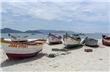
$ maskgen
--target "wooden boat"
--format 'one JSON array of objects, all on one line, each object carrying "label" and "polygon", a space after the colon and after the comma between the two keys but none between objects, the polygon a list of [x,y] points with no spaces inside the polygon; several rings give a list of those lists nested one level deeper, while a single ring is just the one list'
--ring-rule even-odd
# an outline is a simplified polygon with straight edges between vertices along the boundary
[{"label": "wooden boat", "polygon": [[110,37],[106,36],[107,35],[102,35],[102,41],[103,45],[110,46]]},{"label": "wooden boat", "polygon": [[[42,44],[46,42],[46,40],[42,39],[30,39],[26,40],[17,40],[18,41],[14,40],[14,42],[17,42],[20,41],[18,42],[29,41],[27,42],[29,46],[30,45],[33,45]],[[0,38],[0,42],[3,43],[11,43],[12,41],[13,40],[9,39]]]},{"label": "wooden boat", "polygon": [[42,51],[43,41],[42,43],[38,43],[38,45],[36,41],[36,44],[28,44],[31,42],[27,40],[11,41],[8,41],[8,43],[5,39],[3,42],[1,42],[2,47],[1,47],[4,51],[8,57],[9,59],[13,59],[24,58],[35,56],[37,54],[41,51]]},{"label": "wooden boat", "polygon": [[38,39],[36,40],[28,41],[28,45],[35,45],[42,44],[46,42],[46,40],[42,39]]},{"label": "wooden boat", "polygon": [[91,38],[86,37],[83,41],[82,44],[86,44],[84,45],[92,47],[97,47],[98,45],[98,40]]},{"label": "wooden boat", "polygon": [[0,38],[0,42],[3,43],[11,43],[11,40],[9,39]]},{"label": "wooden boat", "polygon": [[80,45],[81,38],[79,37],[81,36],[76,35],[78,36],[72,35],[70,35],[66,33],[63,37],[63,39],[65,47],[68,47],[66,48],[71,47],[72,47]]},{"label": "wooden boat", "polygon": [[55,35],[51,33],[48,34],[47,43],[50,44],[61,44],[62,42],[62,37],[59,35]]}]

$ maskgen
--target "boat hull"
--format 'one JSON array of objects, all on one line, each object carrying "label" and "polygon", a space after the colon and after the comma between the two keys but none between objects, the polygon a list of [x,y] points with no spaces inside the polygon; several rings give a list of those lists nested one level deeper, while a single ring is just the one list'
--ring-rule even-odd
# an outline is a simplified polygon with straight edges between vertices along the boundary
[{"label": "boat hull", "polygon": [[64,38],[64,45],[66,46],[70,46],[79,45],[80,43],[80,41],[73,40],[69,38]]},{"label": "boat hull", "polygon": [[42,51],[42,45],[29,45],[28,48],[21,48],[11,47],[10,48],[8,44],[2,43],[1,46],[2,44],[2,48],[8,57],[9,59],[13,59],[24,58],[35,56],[37,54],[41,51]]},{"label": "boat hull", "polygon": [[64,38],[64,42],[65,48],[69,49],[78,48],[80,45],[81,47],[80,41],[77,41],[73,39],[69,38]]},{"label": "boat hull", "polygon": [[99,46],[97,45],[98,41],[86,41],[85,44],[87,46],[94,47]]},{"label": "boat hull", "polygon": [[82,44],[85,44],[87,46],[94,47],[98,47],[98,40],[91,38],[86,37],[83,41]]},{"label": "boat hull", "polygon": [[60,39],[54,39],[48,38],[47,41],[48,44],[61,44],[62,42],[62,40]]},{"label": "boat hull", "polygon": [[32,57],[38,54],[40,51],[37,52],[28,54],[20,54],[10,53],[6,53],[6,54],[10,60],[16,59],[27,58]]},{"label": "boat hull", "polygon": [[102,41],[103,45],[110,46],[110,40],[102,39]]}]

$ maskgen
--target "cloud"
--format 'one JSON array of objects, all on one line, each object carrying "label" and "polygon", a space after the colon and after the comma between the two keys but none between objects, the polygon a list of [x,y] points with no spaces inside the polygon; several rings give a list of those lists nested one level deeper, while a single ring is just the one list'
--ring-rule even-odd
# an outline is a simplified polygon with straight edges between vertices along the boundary
[{"label": "cloud", "polygon": [[4,2],[80,2],[84,1],[95,2],[109,2],[109,0],[1,0]]},{"label": "cloud", "polygon": [[[26,23],[29,24],[33,24],[33,26],[31,26],[27,25],[31,28],[37,28],[37,26],[40,28],[45,27],[49,28],[50,25],[50,29],[58,28],[58,29],[71,30],[87,32],[85,31],[88,30],[90,32],[104,31],[106,31],[108,30],[109,12],[108,14],[109,7],[109,3],[107,2],[91,2],[91,0],[86,1],[84,0],[77,1],[79,2],[3,2],[2,5],[2,11],[3,23],[9,26],[9,22],[10,23],[10,27],[12,27],[12,25],[18,24],[20,23],[25,25],[22,26],[26,26],[25,22]],[[63,24],[61,26],[57,25],[53,26],[55,24],[61,24],[59,23]],[[40,26],[40,24],[41,24],[45,25],[43,26]],[[39,19],[40,21],[40,22],[38,21]],[[21,28],[21,26],[18,27]],[[35,25],[36,24],[37,24],[39,25]],[[105,26],[103,25],[106,24]],[[51,26],[50,24],[51,22]],[[68,29],[67,27],[68,25]],[[23,27],[22,29],[24,29]],[[30,19],[31,18],[33,19]],[[104,26],[101,26],[102,25]],[[104,30],[105,29],[107,30]]]},{"label": "cloud", "polygon": [[108,20],[106,19],[108,15],[108,3],[102,3],[98,2],[100,3],[94,2],[96,3],[92,2],[93,3],[89,2],[71,2],[73,3],[69,2],[59,2],[57,3],[53,2],[55,3],[51,2],[34,2],[36,3],[30,2],[8,2],[10,3],[5,3],[3,7],[3,12],[4,10],[8,12],[9,11],[10,11],[14,14],[12,15],[29,15],[34,17],[37,18],[48,20],[65,20],[70,21],[74,20],[75,22],[75,20],[79,21],[77,20],[82,21],[97,21],[101,19],[104,20]]}]

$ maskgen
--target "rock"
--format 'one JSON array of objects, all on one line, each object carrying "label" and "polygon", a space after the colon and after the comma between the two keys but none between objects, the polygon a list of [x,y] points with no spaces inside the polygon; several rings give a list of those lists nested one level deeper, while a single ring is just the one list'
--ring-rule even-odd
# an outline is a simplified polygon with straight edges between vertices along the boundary
[{"label": "rock", "polygon": [[90,49],[84,49],[85,52],[92,52],[94,50]]},{"label": "rock", "polygon": [[56,54],[49,54],[48,56],[49,58],[53,58],[56,57]]}]

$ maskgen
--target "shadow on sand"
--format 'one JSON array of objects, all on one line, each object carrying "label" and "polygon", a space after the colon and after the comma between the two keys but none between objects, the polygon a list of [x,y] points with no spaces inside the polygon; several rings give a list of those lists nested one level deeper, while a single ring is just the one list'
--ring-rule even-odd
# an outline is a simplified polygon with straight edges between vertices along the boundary
[{"label": "shadow on sand", "polygon": [[17,64],[21,63],[25,63],[31,61],[37,60],[43,57],[44,56],[46,56],[48,54],[40,53],[39,54],[33,57],[20,59],[12,60],[6,59],[8,60],[6,60],[1,63],[1,67],[5,67]]},{"label": "shadow on sand", "polygon": [[47,44],[51,46],[56,45],[60,45],[62,43],[54,43],[50,44]]},{"label": "shadow on sand", "polygon": [[68,46],[64,47],[64,49],[73,50],[79,49],[83,47],[83,45],[76,45],[72,46]]},{"label": "shadow on sand", "polygon": [[98,48],[100,46],[98,45],[92,46],[88,45],[85,45],[92,48]]}]

